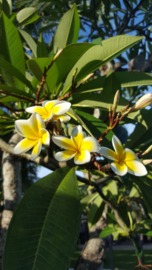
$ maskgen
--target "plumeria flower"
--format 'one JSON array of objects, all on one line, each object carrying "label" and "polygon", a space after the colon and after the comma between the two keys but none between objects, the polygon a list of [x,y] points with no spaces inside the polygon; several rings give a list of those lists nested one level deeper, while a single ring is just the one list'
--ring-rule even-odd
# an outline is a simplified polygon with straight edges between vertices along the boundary
[{"label": "plumeria flower", "polygon": [[150,93],[146,93],[148,94],[143,95],[135,104],[130,110],[131,112],[134,111],[141,109],[151,104],[152,102],[152,94]]},{"label": "plumeria flower", "polygon": [[36,159],[40,153],[42,146],[42,144],[49,146],[50,142],[50,136],[49,132],[45,129],[45,124],[43,120],[39,114],[35,113],[27,120],[16,120],[15,123],[15,128],[18,134],[25,138],[16,145],[13,151],[14,154],[17,154],[24,153],[33,148],[32,152],[31,159],[32,160]]},{"label": "plumeria flower", "polygon": [[65,114],[69,109],[71,105],[71,103],[66,101],[53,100],[51,101],[44,101],[42,104],[42,106],[34,106],[26,108],[26,112],[31,113],[37,112],[43,119],[46,122],[52,119],[52,117],[54,121],[57,121],[59,118],[61,122],[66,122],[70,120],[72,118],[66,114]]},{"label": "plumeria flower", "polygon": [[70,139],[66,137],[58,135],[52,137],[53,142],[59,146],[60,147],[66,149],[65,151],[62,151],[55,154],[55,158],[59,161],[66,161],[72,159],[74,156],[74,163],[77,164],[83,164],[89,162],[91,158],[91,156],[90,152],[97,152],[99,149],[99,145],[96,139],[92,137],[86,137],[86,133],[82,131],[82,127],[79,125],[72,130]]},{"label": "plumeria flower", "polygon": [[135,153],[131,150],[127,148],[123,149],[122,145],[119,139],[114,135],[112,139],[113,149],[114,147],[115,152],[105,147],[101,147],[99,151],[103,156],[114,161],[111,164],[111,169],[117,174],[121,176],[125,175],[128,172],[136,176],[143,176],[147,174],[147,171],[145,167],[139,160]]}]

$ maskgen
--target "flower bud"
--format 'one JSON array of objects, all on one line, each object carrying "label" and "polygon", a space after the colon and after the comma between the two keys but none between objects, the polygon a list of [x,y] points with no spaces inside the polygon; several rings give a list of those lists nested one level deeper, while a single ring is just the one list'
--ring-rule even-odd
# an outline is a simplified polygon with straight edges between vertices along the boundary
[{"label": "flower bud", "polygon": [[53,62],[62,54],[63,50],[64,49],[60,49],[54,57],[53,60]]},{"label": "flower bud", "polygon": [[90,74],[83,79],[81,83],[82,85],[84,83],[94,75],[94,73],[92,73]]},{"label": "flower bud", "polygon": [[62,129],[61,125],[61,122],[59,118],[57,121],[57,129],[60,133]]},{"label": "flower bud", "polygon": [[120,97],[120,92],[118,89],[117,91],[114,98],[113,105],[113,115],[112,115],[114,118],[115,114],[117,107]]},{"label": "flower bud", "polygon": [[151,164],[152,163],[152,159],[146,159],[148,160],[143,160],[142,162],[145,166]]},{"label": "flower bud", "polygon": [[135,105],[131,108],[131,112],[138,110],[147,106],[152,102],[152,94],[151,93],[147,93],[149,94],[146,94],[139,99]]}]

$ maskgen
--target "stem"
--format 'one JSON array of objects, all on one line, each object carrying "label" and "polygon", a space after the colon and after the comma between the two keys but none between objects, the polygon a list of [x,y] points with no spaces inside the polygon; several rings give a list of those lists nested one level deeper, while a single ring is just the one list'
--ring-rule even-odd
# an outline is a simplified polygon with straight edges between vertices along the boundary
[{"label": "stem", "polygon": [[27,97],[21,96],[15,95],[17,94],[8,93],[4,91],[0,90],[0,93],[4,94],[8,96],[12,96],[16,97],[20,99],[26,100],[32,103],[34,103],[34,100],[31,99]]},{"label": "stem", "polygon": [[21,112],[26,110],[24,109],[15,109],[8,106],[1,102],[0,101],[0,106],[1,106],[13,112]]}]

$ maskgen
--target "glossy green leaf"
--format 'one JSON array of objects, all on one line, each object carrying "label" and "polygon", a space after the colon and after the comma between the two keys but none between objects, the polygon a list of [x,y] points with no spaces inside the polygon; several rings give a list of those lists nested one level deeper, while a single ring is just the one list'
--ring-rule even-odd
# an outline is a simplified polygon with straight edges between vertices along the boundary
[{"label": "glossy green leaf", "polygon": [[29,47],[33,53],[36,58],[37,55],[37,45],[31,36],[32,35],[29,35],[26,31],[22,30],[19,30],[19,32],[27,43]]},{"label": "glossy green leaf", "polygon": [[74,253],[80,226],[80,207],[78,185],[74,169],[66,167],[65,168],[56,170],[56,171],[41,179],[32,185],[25,194],[18,206],[11,221],[7,234],[4,252],[3,265],[3,270],[9,269],[32,270],[41,268],[44,270],[50,269],[62,270],[60,269],[67,270],[70,263],[70,259]]},{"label": "glossy green leaf", "polygon": [[[22,90],[22,87],[24,90],[24,84],[30,88],[32,88],[32,86],[31,84],[21,72],[14,66],[3,58],[0,57],[0,68],[1,68],[7,84],[10,87],[17,88]],[[14,83],[16,85],[13,85],[13,81]]]},{"label": "glossy green leaf", "polygon": [[2,4],[1,2],[1,11],[3,11],[8,18],[12,12],[12,1],[10,0],[1,0]]},{"label": "glossy green leaf", "polygon": [[152,83],[152,75],[147,73],[141,72],[132,71],[128,72],[129,71],[126,71],[122,72],[115,72],[115,75],[118,79],[121,85],[121,87],[131,87],[143,85],[151,85]]},{"label": "glossy green leaf", "polygon": [[100,238],[104,238],[112,234],[112,233],[118,231],[113,227],[105,227],[107,228],[103,229],[99,236]]},{"label": "glossy green leaf", "polygon": [[85,197],[80,201],[81,205],[81,210],[83,211],[90,202],[92,202],[92,200],[94,200],[98,195],[97,191],[96,193],[91,194]]},{"label": "glossy green leaf", "polygon": [[[7,102],[16,102],[16,101],[21,101],[19,98],[13,97],[11,96],[4,97],[2,98],[0,97],[0,101],[4,103],[7,103]],[[22,101],[23,101],[23,100]],[[25,101],[25,100],[24,100]]]},{"label": "glossy green leaf", "polygon": [[38,9],[34,7],[27,7],[22,9],[17,13],[16,18],[17,22],[18,22],[17,26],[27,25],[28,24],[33,22],[39,18],[38,14],[37,16]]},{"label": "glossy green leaf", "polygon": [[[18,32],[16,28],[10,20],[9,22],[9,20],[3,12],[0,17],[0,40],[4,42],[0,42],[0,55],[7,61],[15,68],[19,70],[20,74],[21,72],[24,77],[25,71],[25,62],[23,48]],[[14,86],[20,89],[24,89],[24,87],[23,83],[13,76],[4,69],[1,68],[1,73],[7,85]],[[1,63],[0,66],[2,67]]]},{"label": "glossy green leaf", "polygon": [[37,47],[37,57],[39,58],[43,57],[47,57],[48,55],[48,53],[45,42],[44,41],[42,34],[40,34],[40,36],[38,40]]},{"label": "glossy green leaf", "polygon": [[70,108],[67,113],[67,114],[82,126],[87,132],[87,133],[93,137],[93,135],[86,125],[83,121],[75,112],[72,108]]},{"label": "glossy green leaf", "polygon": [[78,38],[79,33],[80,23],[79,17],[75,3],[74,6],[63,15],[65,16],[62,17],[56,32],[54,38],[54,53],[55,53],[61,49],[62,49],[68,45],[74,43],[76,43]]},{"label": "glossy green leaf", "polygon": [[3,90],[3,91],[11,94],[12,93],[13,94],[17,94],[18,96],[22,96],[25,97],[23,96],[27,97],[32,98],[31,95],[32,94],[27,93],[24,91],[18,89],[14,87],[9,87],[5,85],[0,83],[0,89]]},{"label": "glossy green leaf", "polygon": [[92,206],[91,204],[90,210],[88,214],[88,225],[89,229],[99,220],[102,214],[104,207],[105,203],[104,203],[102,198],[98,195],[95,200],[94,199]]},{"label": "glossy green leaf", "polygon": [[142,39],[142,37],[138,37],[123,35],[114,37],[106,39],[102,42],[102,46],[98,45],[96,45],[85,53],[78,61],[73,67],[68,76],[65,83],[64,90],[64,94],[71,86],[71,81],[72,75],[75,69],[78,68],[78,73],[75,81],[79,81],[85,77],[89,74],[96,70],[101,66],[105,64],[124,52],[126,50],[132,47],[133,46]]},{"label": "glossy green leaf", "polygon": [[[82,111],[76,110],[76,114],[80,116],[82,120],[86,125],[91,132],[95,138],[99,139],[102,133],[107,129],[107,125],[100,120],[101,119],[96,118],[92,115]],[[114,135],[113,131],[109,131],[107,135],[104,139],[104,146],[109,147],[111,147],[112,136]]]},{"label": "glossy green leaf", "polygon": [[[114,95],[112,94],[102,94],[102,92],[98,94],[97,93],[95,94],[90,93],[82,94],[81,95],[76,93],[77,94],[73,94],[73,99],[71,102],[73,107],[86,107],[97,108],[101,108],[105,110],[109,110],[109,105],[112,105],[113,103]],[[128,101],[123,98],[120,98],[119,103],[117,107],[118,110],[120,110],[124,108],[128,103]]]}]

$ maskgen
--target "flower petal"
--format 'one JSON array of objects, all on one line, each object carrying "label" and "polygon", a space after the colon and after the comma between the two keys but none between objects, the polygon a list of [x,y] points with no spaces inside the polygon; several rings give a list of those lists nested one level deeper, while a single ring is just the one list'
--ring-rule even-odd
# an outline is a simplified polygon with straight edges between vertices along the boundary
[{"label": "flower petal", "polygon": [[57,100],[52,100],[50,101],[46,100],[48,101],[43,101],[42,105],[45,109],[45,110],[49,112],[51,109],[52,111],[52,107],[61,101]]},{"label": "flower petal", "polygon": [[15,128],[18,134],[22,136],[23,137],[25,137],[31,139],[36,139],[37,137],[37,133],[34,131],[32,126],[31,123],[30,119],[26,120],[16,120],[15,123]]},{"label": "flower petal", "polygon": [[50,144],[50,133],[45,129],[40,129],[39,133],[42,137],[42,144],[49,146]]},{"label": "flower petal", "polygon": [[41,138],[33,148],[33,150],[31,156],[31,160],[32,160],[36,159],[39,155],[41,151],[42,145],[42,143]]},{"label": "flower petal", "polygon": [[128,171],[129,173],[134,175],[137,176],[143,176],[147,174],[147,172],[146,168],[141,162],[136,160],[131,160],[133,161],[125,161],[126,165],[128,169]]},{"label": "flower petal", "polygon": [[79,124],[77,127],[73,128],[72,132],[71,133],[71,138],[73,142],[74,143],[76,148],[79,149],[81,148],[82,141],[84,138],[84,131],[83,133],[82,128]]},{"label": "flower petal", "polygon": [[67,151],[62,151],[55,154],[55,157],[57,160],[62,162],[63,161],[67,161],[71,159],[75,156],[76,152],[75,151],[65,150]]},{"label": "flower petal", "polygon": [[48,112],[42,107],[40,106],[31,106],[33,107],[29,107],[25,109],[27,111],[25,112],[31,113],[35,113],[35,112],[39,114],[43,119],[45,121],[50,121],[48,120],[52,119],[53,115],[53,112],[52,111]]},{"label": "flower petal", "polygon": [[52,138],[53,142],[59,146],[59,147],[70,150],[76,151],[75,148],[74,144],[72,140],[66,137],[59,135],[54,136]]},{"label": "flower petal", "polygon": [[36,113],[32,114],[32,115],[29,120],[30,120],[30,124],[32,128],[32,130],[34,130],[36,134],[38,134],[39,137],[39,130],[43,128],[45,128],[45,124],[43,119],[42,118],[38,113]]},{"label": "flower petal", "polygon": [[68,122],[71,118],[69,115],[65,114],[61,115],[54,115],[53,117],[54,121],[58,121],[56,120],[60,119],[60,121],[66,123],[64,122]]},{"label": "flower petal", "polygon": [[24,153],[31,149],[37,142],[37,140],[30,140],[26,138],[27,139],[24,139],[17,144],[13,150],[13,153],[16,154]]},{"label": "flower petal", "polygon": [[117,154],[112,150],[106,147],[101,147],[99,151],[99,153],[100,153],[105,157],[112,160],[117,160],[118,158]]},{"label": "flower petal", "polygon": [[81,149],[85,149],[89,151],[90,152],[98,152],[99,148],[99,146],[98,142],[95,138],[91,137],[87,137],[85,138],[84,138],[81,145]]},{"label": "flower petal", "polygon": [[118,156],[121,160],[122,156],[123,158],[124,150],[120,141],[115,135],[113,135],[112,140],[113,147],[115,151],[118,155]]},{"label": "flower petal", "polygon": [[55,104],[52,108],[53,114],[56,115],[61,115],[68,111],[71,106],[71,103],[66,101],[59,101],[59,103]]},{"label": "flower petal", "polygon": [[77,153],[74,158],[74,163],[78,165],[82,164],[87,163],[90,161],[91,157],[90,152],[87,150],[81,150],[81,152]]},{"label": "flower petal", "polygon": [[122,162],[116,163],[118,162],[115,162],[111,163],[111,169],[118,175],[122,176],[126,174],[128,170],[127,171],[127,166]]},{"label": "flower petal", "polygon": [[126,147],[124,151],[125,157],[125,161],[128,161],[131,160],[129,161],[134,160],[139,160],[136,154],[131,150],[127,148]]}]

